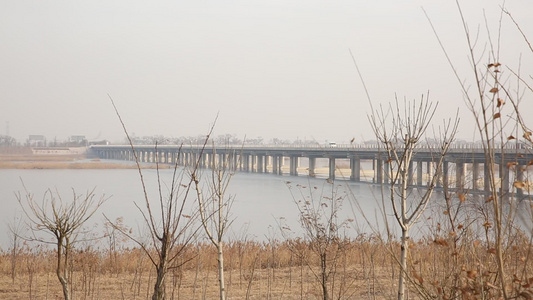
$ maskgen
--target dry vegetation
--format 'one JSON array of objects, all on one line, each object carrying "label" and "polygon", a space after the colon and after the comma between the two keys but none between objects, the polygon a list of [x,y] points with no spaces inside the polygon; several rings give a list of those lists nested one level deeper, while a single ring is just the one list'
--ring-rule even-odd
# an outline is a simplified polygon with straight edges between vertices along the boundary
[{"label": "dry vegetation", "polygon": [[[463,233],[460,238],[441,229],[438,236],[421,239],[411,244],[411,278],[417,281],[410,284],[410,299],[424,298],[415,290],[423,288],[437,299],[447,299],[454,289],[460,292],[461,299],[494,299],[499,290],[494,284],[495,259],[492,249],[475,236]],[[317,266],[308,264],[295,255],[288,242],[275,240],[266,242],[244,241],[232,241],[227,244],[225,252],[227,295],[229,299],[321,299],[320,287],[312,273]],[[72,257],[71,273],[73,299],[150,299],[155,276],[153,268],[142,250],[115,245],[115,250],[110,250],[102,243],[76,250]],[[331,287],[339,299],[393,299],[399,266],[392,258],[389,251],[399,250],[399,242],[384,243],[377,237],[362,235],[355,239],[338,242],[342,245],[341,265],[335,272]],[[55,261],[55,253],[38,246],[26,244],[15,253],[6,250],[0,254],[0,299],[56,299],[61,296],[61,290],[53,272]],[[216,250],[208,244],[197,243],[189,245],[177,264],[187,261],[183,266],[172,269],[166,283],[168,299],[213,299],[218,298]],[[531,295],[530,285],[533,278],[522,281],[523,274],[532,275],[533,267],[527,257],[531,255],[529,239],[518,233],[507,246],[506,268],[508,274],[514,278],[511,288],[518,295]],[[301,250],[307,253],[309,262],[313,260],[313,253],[305,241],[295,240]]]}]

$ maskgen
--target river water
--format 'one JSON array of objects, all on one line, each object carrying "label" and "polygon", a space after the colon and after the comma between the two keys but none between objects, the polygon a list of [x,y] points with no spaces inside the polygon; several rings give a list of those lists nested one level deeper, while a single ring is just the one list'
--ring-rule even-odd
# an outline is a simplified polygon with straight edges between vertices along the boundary
[{"label": "river water", "polygon": [[[280,238],[280,218],[292,228],[295,235],[300,234],[297,220],[299,215],[295,200],[300,200],[300,196],[309,197],[309,191],[313,192],[313,199],[321,199],[321,194],[330,195],[332,186],[338,189],[337,197],[346,197],[339,213],[339,220],[354,219],[349,234],[355,235],[370,230],[355,205],[357,199],[363,212],[378,224],[383,222],[374,216],[380,215],[377,202],[379,198],[380,187],[367,183],[356,183],[340,180],[335,181],[334,185],[327,183],[325,178],[309,178],[305,176],[280,176],[269,174],[245,173],[236,173],[230,182],[228,194],[235,197],[230,218],[233,222],[228,237],[241,237],[246,234],[249,239],[263,240],[274,237]],[[15,194],[25,195],[24,184],[29,192],[34,195],[34,199],[40,201],[48,188],[59,193],[63,199],[70,201],[74,190],[78,194],[87,192],[93,189],[97,198],[103,196],[108,198],[91,220],[92,224],[100,224],[90,228],[96,233],[103,232],[104,215],[112,220],[123,216],[125,224],[132,228],[138,234],[143,231],[142,215],[134,203],[144,208],[144,199],[138,171],[134,169],[104,169],[86,170],[70,169],[46,170],[2,169],[0,173],[0,200],[2,204],[0,211],[0,247],[5,250],[10,246],[9,224],[14,224],[16,219],[25,217]],[[143,173],[150,198],[154,201],[158,199],[156,170],[146,169]],[[168,194],[165,187],[170,184],[173,170],[165,169],[160,171],[163,187],[163,195]]]}]

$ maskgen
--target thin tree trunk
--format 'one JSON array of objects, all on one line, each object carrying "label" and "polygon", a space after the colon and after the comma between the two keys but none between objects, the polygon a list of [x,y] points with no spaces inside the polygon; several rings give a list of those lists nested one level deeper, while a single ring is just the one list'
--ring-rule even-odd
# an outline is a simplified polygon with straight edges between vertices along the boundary
[{"label": "thin tree trunk", "polygon": [[409,233],[407,228],[402,228],[401,249],[400,266],[400,270],[398,288],[398,300],[403,300],[405,296],[405,281],[407,269],[407,258]]},{"label": "thin tree trunk", "polygon": [[156,282],[154,286],[154,292],[152,296],[152,300],[164,300],[165,298],[165,288],[164,284],[166,273],[166,261],[162,260],[161,259],[160,263],[157,268]]},{"label": "thin tree trunk", "polygon": [[219,278],[219,282],[220,300],[225,300],[225,289],[224,270],[224,266],[223,247],[223,243],[222,241],[218,241],[217,247],[218,251],[218,264]]},{"label": "thin tree trunk", "polygon": [[327,255],[324,253],[325,254],[321,254],[321,265],[322,271],[321,269],[322,275],[322,284],[323,300],[329,300],[328,284],[327,269]]},{"label": "thin tree trunk", "polygon": [[62,264],[64,265],[64,269],[63,271],[66,271],[67,266],[66,257],[64,262],[62,263],[63,251],[63,244],[59,237],[58,239],[59,241],[57,245],[57,259],[56,274],[61,285],[65,300],[70,300],[70,295],[67,278],[66,278],[62,272]]}]

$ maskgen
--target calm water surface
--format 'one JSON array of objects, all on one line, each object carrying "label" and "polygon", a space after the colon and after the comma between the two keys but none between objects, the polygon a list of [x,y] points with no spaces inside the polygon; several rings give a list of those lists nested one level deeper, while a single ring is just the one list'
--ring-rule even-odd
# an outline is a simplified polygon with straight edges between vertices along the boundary
[{"label": "calm water surface", "polygon": [[[93,230],[102,232],[103,214],[112,220],[122,216],[126,224],[138,232],[142,232],[142,217],[134,202],[143,207],[144,199],[138,171],[133,169],[83,170],[61,169],[63,170],[0,170],[0,199],[2,206],[0,213],[0,247],[6,250],[9,246],[8,224],[15,218],[23,215],[14,193],[20,192],[24,196],[24,191],[21,180],[36,199],[40,200],[47,189],[57,190],[64,199],[72,200],[72,188],[79,194],[94,189],[97,197],[104,196],[109,198],[93,218],[93,222],[101,225]],[[304,189],[304,195],[309,190],[320,191],[323,186],[332,186],[323,179],[312,179],[302,176],[296,177],[249,173],[236,173],[230,184],[229,193],[236,197],[231,212],[231,217],[234,221],[231,228],[230,236],[242,236],[245,232],[250,238],[261,240],[279,234],[278,220],[283,217],[296,232],[298,211],[286,182],[290,180],[293,192],[298,193],[296,185],[317,187],[317,189]],[[379,188],[366,183],[350,183],[338,180],[334,183],[340,186],[341,193],[348,190],[355,195],[363,210],[372,220],[378,213],[378,207],[375,200],[379,195]],[[354,197],[347,197],[339,214],[340,219],[351,218],[357,220],[352,227],[354,236],[359,232],[368,229],[354,205]],[[143,170],[150,198],[157,200],[157,175],[155,170]],[[170,183],[172,170],[161,170],[161,177],[164,183]]]}]

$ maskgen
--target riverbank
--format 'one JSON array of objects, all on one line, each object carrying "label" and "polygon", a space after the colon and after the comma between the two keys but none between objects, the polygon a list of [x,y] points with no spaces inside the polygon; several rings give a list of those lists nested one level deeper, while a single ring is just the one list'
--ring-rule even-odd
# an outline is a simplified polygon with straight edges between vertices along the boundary
[{"label": "riverbank", "polygon": [[[136,164],[121,162],[109,162],[109,160],[101,160],[98,158],[88,158],[85,154],[63,155],[38,155],[29,153],[23,154],[0,154],[0,169],[133,169],[137,168]],[[341,178],[349,178],[351,170],[347,167],[339,166],[336,171],[336,177]],[[362,170],[361,176],[363,180],[371,180],[374,175],[373,170]],[[320,175],[329,175],[329,168],[315,168],[315,174]],[[157,165],[149,163],[141,163],[142,169],[155,169]],[[298,174],[308,173],[308,168],[304,167],[298,167]],[[173,166],[166,164],[160,164],[159,169],[167,169]],[[281,170],[285,173],[289,173],[289,165],[284,165]],[[272,172],[272,167],[270,164],[267,168],[268,172]]]},{"label": "riverbank", "polygon": [[[22,154],[15,154],[11,155],[0,155],[0,169],[134,169],[138,167],[134,164],[118,163],[103,161],[97,158],[89,159],[84,154],[68,155],[44,155]],[[152,169],[157,167],[152,164],[142,164],[142,169]],[[165,165],[160,165],[161,170],[168,168],[171,166]]]}]

